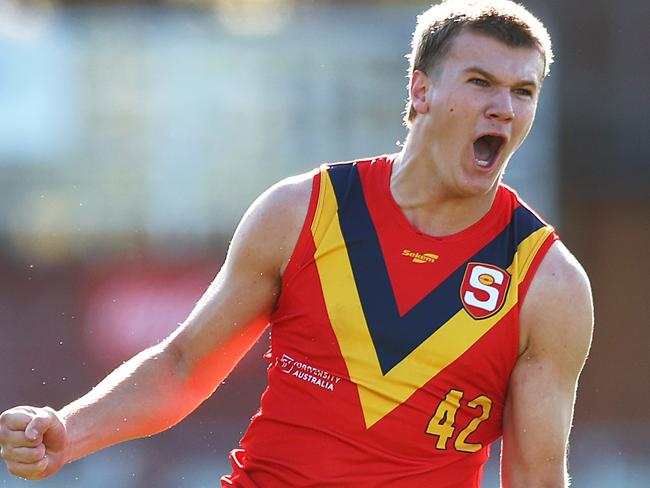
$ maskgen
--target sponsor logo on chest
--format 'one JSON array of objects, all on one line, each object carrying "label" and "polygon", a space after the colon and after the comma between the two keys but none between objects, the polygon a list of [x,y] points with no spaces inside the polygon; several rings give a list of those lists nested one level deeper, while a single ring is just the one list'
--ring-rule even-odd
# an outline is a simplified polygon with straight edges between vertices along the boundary
[{"label": "sponsor logo on chest", "polygon": [[421,253],[407,249],[402,250],[402,256],[410,258],[413,263],[421,264],[428,263],[435,263],[439,259],[438,255],[431,253]]}]

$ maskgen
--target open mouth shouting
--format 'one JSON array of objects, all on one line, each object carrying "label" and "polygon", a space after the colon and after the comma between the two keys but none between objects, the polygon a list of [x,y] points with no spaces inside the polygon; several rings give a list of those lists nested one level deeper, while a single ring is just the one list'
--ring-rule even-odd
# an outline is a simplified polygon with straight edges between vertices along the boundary
[{"label": "open mouth shouting", "polygon": [[489,169],[493,166],[506,142],[506,138],[501,135],[491,134],[487,134],[476,139],[473,145],[475,162],[480,168]]}]

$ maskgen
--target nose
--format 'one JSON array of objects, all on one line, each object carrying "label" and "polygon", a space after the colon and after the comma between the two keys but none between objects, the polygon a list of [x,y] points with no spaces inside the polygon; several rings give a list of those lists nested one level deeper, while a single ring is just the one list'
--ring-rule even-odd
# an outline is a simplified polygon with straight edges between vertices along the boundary
[{"label": "nose", "polygon": [[495,95],[486,111],[486,116],[491,119],[508,122],[514,119],[515,115],[510,91],[507,89],[500,89]]}]

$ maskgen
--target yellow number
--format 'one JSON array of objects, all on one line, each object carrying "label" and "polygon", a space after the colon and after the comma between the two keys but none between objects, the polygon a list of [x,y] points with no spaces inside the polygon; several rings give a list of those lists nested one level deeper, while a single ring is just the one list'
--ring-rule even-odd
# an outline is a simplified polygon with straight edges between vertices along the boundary
[{"label": "yellow number", "polygon": [[475,431],[476,431],[480,423],[488,419],[491,411],[492,403],[491,399],[486,396],[482,395],[468,403],[469,408],[474,408],[481,407],[482,411],[480,416],[472,419],[466,428],[461,431],[456,439],[455,444],[456,450],[464,452],[476,452],[483,448],[483,445],[479,443],[478,444],[468,443],[465,442],[468,436]]},{"label": "yellow number", "polygon": [[[427,426],[426,433],[438,436],[436,448],[442,450],[447,449],[448,440],[453,437],[456,428],[455,424],[456,414],[460,407],[464,392],[452,389],[447,394],[438,406],[433,417],[432,417]],[[491,399],[484,395],[481,395],[467,403],[468,407],[474,409],[480,407],[481,411],[480,415],[472,419],[469,423],[458,435],[454,443],[454,448],[459,451],[472,453],[478,451],[483,448],[483,444],[466,443],[467,437],[477,430],[480,424],[489,418],[491,411],[492,403]]]},{"label": "yellow number", "polygon": [[463,392],[451,389],[447,394],[444,400],[439,403],[434,415],[429,422],[425,433],[439,436],[435,448],[443,450],[447,448],[447,442],[453,435],[455,427],[454,425],[456,414],[460,406],[460,401],[463,395]]}]

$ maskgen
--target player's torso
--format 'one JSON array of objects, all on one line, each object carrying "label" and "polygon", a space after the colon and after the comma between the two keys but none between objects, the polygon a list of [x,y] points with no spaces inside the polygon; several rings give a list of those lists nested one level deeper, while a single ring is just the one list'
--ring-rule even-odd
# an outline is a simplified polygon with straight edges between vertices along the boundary
[{"label": "player's torso", "polygon": [[269,355],[269,384],[260,409],[243,440],[233,479],[241,486],[351,486],[360,487],[413,486],[434,482],[436,487],[478,487],[489,444],[500,436],[502,415],[509,376],[518,355],[518,303],[521,285],[552,231],[521,205],[507,189],[500,189],[493,208],[480,222],[458,234],[440,239],[421,234],[409,224],[389,194],[390,159],[380,158],[372,161],[326,166],[316,178],[315,193],[305,226],[283,280],[281,297],[272,321],[272,346]]}]

